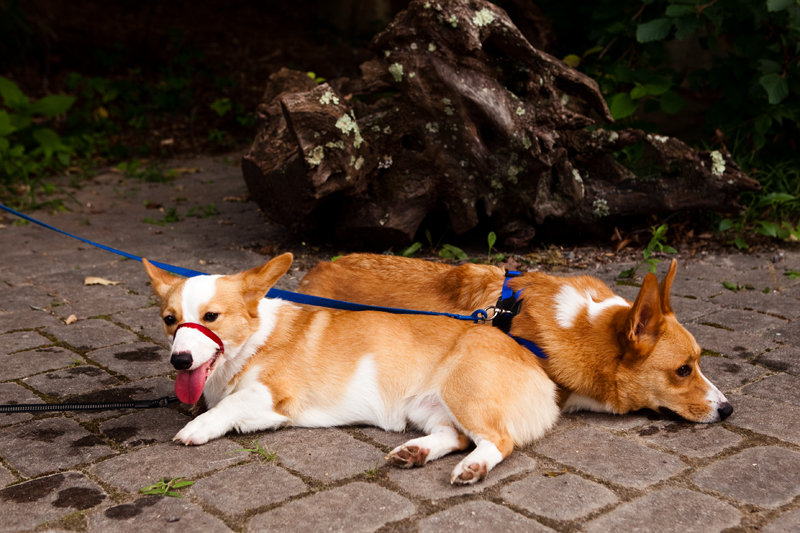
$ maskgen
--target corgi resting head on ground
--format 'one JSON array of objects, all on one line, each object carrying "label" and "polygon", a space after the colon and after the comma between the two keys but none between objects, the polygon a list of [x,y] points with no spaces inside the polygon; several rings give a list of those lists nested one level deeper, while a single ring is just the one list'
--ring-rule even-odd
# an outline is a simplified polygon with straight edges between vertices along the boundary
[{"label": "corgi resting head on ground", "polygon": [[[560,402],[564,411],[587,410],[616,413],[624,413],[645,408],[673,412],[690,421],[706,423],[719,422],[734,410],[725,397],[702,373],[699,366],[700,348],[691,334],[678,323],[670,303],[670,291],[678,267],[674,259],[660,285],[653,273],[646,276],[635,302],[631,303],[616,295],[600,280],[588,276],[558,277],[540,273],[526,273],[509,281],[509,286],[521,299],[520,311],[512,320],[510,334],[535,342],[549,358],[541,362],[549,375],[561,388]],[[457,267],[415,259],[367,254],[353,254],[315,267],[301,282],[299,291],[303,293],[367,304],[456,313],[467,313],[494,305],[500,296],[505,277],[503,270],[493,266],[466,264]]]},{"label": "corgi resting head on ground", "polygon": [[232,430],[247,432],[288,426],[321,427],[365,423],[400,432],[409,424],[429,433],[394,449],[387,458],[398,467],[419,466],[474,442],[477,447],[458,464],[450,477],[453,484],[475,484],[514,449],[541,437],[558,419],[555,387],[538,362],[504,333],[449,318],[302,308],[281,300],[263,297],[292,264],[292,254],[283,254],[264,265],[236,275],[178,279],[143,260],[154,291],[160,299],[164,332],[173,339],[171,362],[178,371],[174,390],[183,403],[196,403],[202,396],[209,409],[186,425],[173,439],[188,444],[201,445]]}]

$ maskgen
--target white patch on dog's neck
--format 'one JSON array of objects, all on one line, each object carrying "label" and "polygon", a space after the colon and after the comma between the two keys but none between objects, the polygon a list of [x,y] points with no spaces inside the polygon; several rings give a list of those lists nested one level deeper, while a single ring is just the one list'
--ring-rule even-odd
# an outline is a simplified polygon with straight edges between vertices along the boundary
[{"label": "white patch on dog's neck", "polygon": [[592,289],[587,290],[582,294],[571,285],[565,285],[561,289],[556,297],[556,319],[560,326],[565,329],[573,327],[578,316],[585,306],[590,321],[593,321],[598,315],[609,307],[618,306],[631,307],[623,298],[615,295],[598,303],[593,299],[597,297],[596,292]]},{"label": "white patch on dog's neck", "polygon": [[242,369],[250,358],[264,345],[276,326],[279,310],[283,305],[292,305],[281,299],[264,298],[259,302],[258,315],[259,324],[258,329],[239,346],[228,347],[226,340],[222,339],[226,346],[225,353],[217,364],[216,370],[207,383],[204,392],[208,407],[211,408],[232,391],[233,385],[231,381]]}]

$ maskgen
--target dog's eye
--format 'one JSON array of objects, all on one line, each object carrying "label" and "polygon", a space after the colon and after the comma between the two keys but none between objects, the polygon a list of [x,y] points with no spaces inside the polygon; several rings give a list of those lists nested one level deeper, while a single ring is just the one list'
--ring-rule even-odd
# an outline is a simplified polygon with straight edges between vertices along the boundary
[{"label": "dog's eye", "polygon": [[691,374],[692,370],[691,366],[687,365],[684,365],[677,369],[676,373],[681,377],[685,377]]},{"label": "dog's eye", "polygon": [[219,314],[220,313],[216,313],[208,312],[204,315],[204,321],[208,322],[212,322],[216,320],[218,318]]},{"label": "dog's eye", "polygon": [[168,315],[163,318],[164,323],[168,326],[174,325],[176,322],[176,318],[172,315]]}]

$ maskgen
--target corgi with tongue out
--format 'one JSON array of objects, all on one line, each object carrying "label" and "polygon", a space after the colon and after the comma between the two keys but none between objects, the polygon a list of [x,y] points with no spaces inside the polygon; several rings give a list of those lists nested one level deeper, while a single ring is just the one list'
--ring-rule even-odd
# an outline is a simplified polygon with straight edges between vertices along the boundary
[{"label": "corgi with tongue out", "polygon": [[549,430],[559,417],[555,386],[545,374],[536,357],[499,330],[443,317],[343,311],[304,307],[264,296],[291,265],[292,254],[284,254],[261,266],[236,275],[176,278],[143,259],[154,292],[160,299],[164,331],[172,338],[171,363],[178,371],[175,393],[183,403],[197,403],[202,397],[209,409],[187,424],[173,439],[198,446],[232,431],[249,432],[290,426],[321,427],[369,423],[387,430],[402,431],[409,425],[428,433],[395,448],[386,458],[394,465],[406,468],[421,465],[474,443],[477,447],[458,464],[450,476],[453,484],[471,484],[481,480],[517,446],[528,444]]}]

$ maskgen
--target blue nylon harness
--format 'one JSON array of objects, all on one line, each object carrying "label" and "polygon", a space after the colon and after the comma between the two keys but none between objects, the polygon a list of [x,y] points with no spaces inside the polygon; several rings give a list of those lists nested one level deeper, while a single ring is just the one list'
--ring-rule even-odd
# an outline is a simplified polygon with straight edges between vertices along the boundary
[{"label": "blue nylon harness", "polygon": [[491,324],[507,334],[519,344],[527,349],[541,359],[548,359],[548,357],[540,347],[532,341],[512,335],[510,332],[512,320],[520,312],[522,303],[522,293],[524,289],[514,292],[509,285],[509,281],[514,278],[520,276],[520,272],[516,271],[508,271],[505,276],[500,298],[494,308],[498,313]]},{"label": "blue nylon harness", "polygon": [[[479,309],[468,315],[464,315],[449,313],[413,310],[367,305],[308,295],[273,288],[268,291],[266,297],[277,298],[294,303],[341,310],[354,311],[376,311],[397,314],[411,314],[431,316],[444,316],[461,320],[469,320],[475,322],[485,322],[488,316],[487,310]],[[28,221],[95,247],[133,260],[141,262],[142,258],[138,256],[82,238],[64,231],[19,212],[0,203],[0,209]],[[166,271],[185,277],[192,277],[206,274],[201,272],[151,260],[152,264]],[[540,358],[547,358],[543,351],[535,344],[525,339],[509,335],[517,342]],[[508,276],[503,287],[503,296],[512,291],[507,286]],[[517,301],[522,290],[513,295]],[[520,272],[514,272],[514,276],[518,276]],[[501,314],[508,314],[500,310]]]}]

